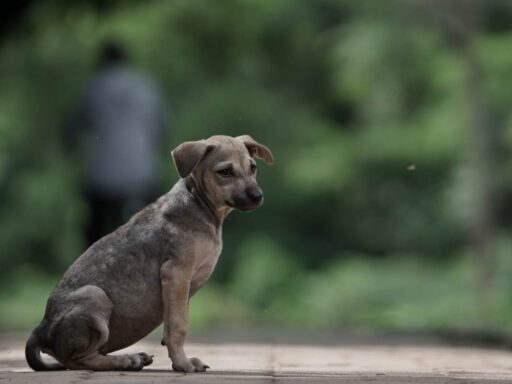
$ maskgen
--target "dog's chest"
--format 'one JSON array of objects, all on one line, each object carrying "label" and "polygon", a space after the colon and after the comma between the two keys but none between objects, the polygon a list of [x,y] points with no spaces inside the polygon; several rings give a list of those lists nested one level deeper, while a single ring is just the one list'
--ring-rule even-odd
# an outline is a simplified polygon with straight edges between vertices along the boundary
[{"label": "dog's chest", "polygon": [[208,279],[214,270],[222,249],[222,240],[220,236],[215,238],[203,238],[197,239],[194,249],[195,257],[196,261],[195,266],[196,264],[195,272],[192,279],[191,285],[192,290],[195,290],[201,287]]}]

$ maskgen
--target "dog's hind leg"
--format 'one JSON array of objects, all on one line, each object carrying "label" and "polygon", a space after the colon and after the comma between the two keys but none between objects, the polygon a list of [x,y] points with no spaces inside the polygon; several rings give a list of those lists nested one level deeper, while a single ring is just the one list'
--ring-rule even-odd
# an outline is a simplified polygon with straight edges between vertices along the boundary
[{"label": "dog's hind leg", "polygon": [[112,303],[106,294],[101,288],[94,286],[85,286],[66,296],[66,306],[73,308],[63,316],[51,329],[53,342],[51,348],[51,354],[68,369],[111,370],[139,370],[152,363],[152,357],[144,353],[138,353],[130,355],[109,356],[101,354],[99,350],[107,341],[109,337],[109,321],[112,309]]},{"label": "dog's hind leg", "polygon": [[153,362],[153,357],[145,353],[139,353],[124,355],[102,355],[97,352],[84,357],[76,361],[72,361],[68,364],[70,369],[84,369],[98,371],[118,371],[127,370],[136,371],[141,369],[145,366],[149,365]]}]

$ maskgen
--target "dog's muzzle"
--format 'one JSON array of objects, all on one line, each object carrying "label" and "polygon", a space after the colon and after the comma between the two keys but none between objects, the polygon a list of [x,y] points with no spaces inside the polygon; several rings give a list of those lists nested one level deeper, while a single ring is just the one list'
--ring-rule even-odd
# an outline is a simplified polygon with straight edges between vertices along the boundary
[{"label": "dog's muzzle", "polygon": [[251,188],[247,189],[243,195],[235,195],[233,198],[233,203],[231,204],[227,203],[234,208],[245,211],[249,211],[257,208],[262,205],[263,201],[263,193],[261,189],[257,188]]}]

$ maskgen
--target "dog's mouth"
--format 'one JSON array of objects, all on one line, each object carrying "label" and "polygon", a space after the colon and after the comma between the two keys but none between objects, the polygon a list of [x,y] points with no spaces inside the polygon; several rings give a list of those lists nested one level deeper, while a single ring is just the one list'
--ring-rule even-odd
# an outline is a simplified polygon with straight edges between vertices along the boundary
[{"label": "dog's mouth", "polygon": [[234,201],[229,201],[227,200],[225,201],[226,205],[232,208],[242,211],[248,212],[254,210],[258,208],[262,205],[263,201],[262,200],[256,203],[243,199],[245,200],[239,199],[241,200],[234,199]]}]

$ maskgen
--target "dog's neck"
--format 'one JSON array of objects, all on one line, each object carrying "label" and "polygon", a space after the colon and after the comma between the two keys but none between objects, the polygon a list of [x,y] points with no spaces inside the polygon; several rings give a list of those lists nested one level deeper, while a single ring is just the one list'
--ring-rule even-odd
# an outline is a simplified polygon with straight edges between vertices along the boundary
[{"label": "dog's neck", "polygon": [[191,175],[184,179],[185,185],[187,189],[195,198],[198,202],[208,214],[211,218],[217,229],[220,229],[226,216],[233,210],[229,207],[223,207],[219,208],[215,206],[212,201],[208,197],[204,190],[198,186],[199,184],[197,180]]}]

